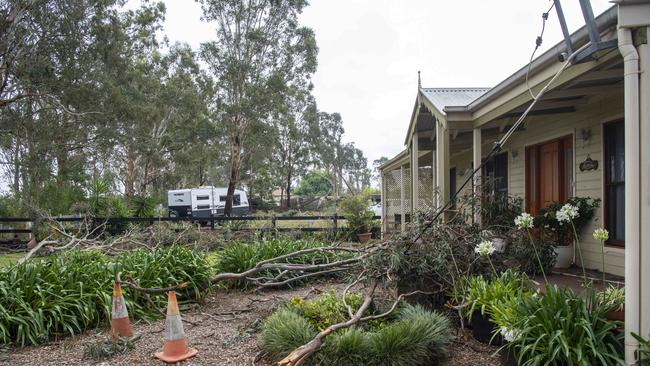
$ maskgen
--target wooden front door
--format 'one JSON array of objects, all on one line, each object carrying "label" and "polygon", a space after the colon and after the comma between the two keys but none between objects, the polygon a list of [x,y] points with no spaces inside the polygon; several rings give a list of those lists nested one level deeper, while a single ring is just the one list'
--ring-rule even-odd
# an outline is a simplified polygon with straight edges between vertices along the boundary
[{"label": "wooden front door", "polygon": [[563,202],[567,200],[570,192],[572,169],[573,165],[572,152],[572,141],[571,136],[566,136],[561,138],[552,140],[526,148],[526,210],[534,215],[541,208],[547,206],[553,202]]}]

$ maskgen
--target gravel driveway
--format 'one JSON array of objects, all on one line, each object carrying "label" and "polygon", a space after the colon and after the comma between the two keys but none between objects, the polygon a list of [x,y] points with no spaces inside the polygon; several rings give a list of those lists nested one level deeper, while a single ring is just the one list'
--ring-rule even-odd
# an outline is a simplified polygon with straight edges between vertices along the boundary
[{"label": "gravel driveway", "polygon": [[[258,340],[260,324],[277,306],[295,296],[312,297],[332,289],[341,291],[346,284],[326,281],[318,284],[308,284],[300,288],[269,291],[261,293],[219,290],[208,296],[204,304],[194,304],[181,310],[184,322],[185,332],[189,340],[190,346],[199,349],[198,356],[181,364],[188,365],[272,365],[263,356]],[[123,365],[127,366],[144,365],[162,365],[163,363],[153,357],[154,352],[161,350],[164,319],[149,324],[140,322],[134,324],[134,330],[140,337],[136,343],[136,349],[101,363],[83,358],[84,343],[100,340],[106,336],[106,329],[92,330],[74,337],[69,337],[36,347],[29,347],[21,349],[11,348],[0,351],[0,365]],[[498,359],[491,356],[495,348],[482,345],[472,340],[458,339],[450,347],[450,357],[441,364],[447,366],[464,366],[477,365],[486,366],[499,365]]]}]

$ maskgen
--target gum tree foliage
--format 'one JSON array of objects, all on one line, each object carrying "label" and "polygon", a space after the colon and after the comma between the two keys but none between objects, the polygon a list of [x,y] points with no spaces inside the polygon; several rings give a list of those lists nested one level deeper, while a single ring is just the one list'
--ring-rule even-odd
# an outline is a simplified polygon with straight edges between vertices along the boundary
[{"label": "gum tree foliage", "polygon": [[363,186],[368,186],[370,182],[367,166],[367,160],[363,155],[362,151],[355,147],[353,143],[347,143],[343,141],[344,129],[341,115],[336,113],[319,112],[317,122],[311,124],[310,136],[313,149],[312,154],[315,167],[326,171],[330,180],[334,195],[337,199],[344,192],[344,185],[350,193],[357,191]]},{"label": "gum tree foliage", "polygon": [[339,188],[348,180],[353,188],[365,184],[365,157],[349,143],[343,141],[341,120],[333,123],[319,114],[312,92],[311,77],[316,68],[317,49],[312,31],[298,24],[297,17],[307,3],[303,1],[202,1],[205,18],[217,25],[216,39],[195,50],[184,44],[169,44],[161,35],[165,9],[163,2],[147,1],[140,8],[125,10],[125,0],[0,0],[0,189],[10,192],[1,200],[15,216],[35,206],[55,214],[109,211],[96,209],[92,194],[95,181],[105,181],[108,194],[119,207],[131,207],[147,198],[164,203],[165,190],[203,185],[229,185],[231,191],[237,183],[249,190],[250,197],[270,202],[271,192],[279,186],[289,199],[297,181],[312,168],[327,167]]},{"label": "gum tree foliage", "polygon": [[207,101],[211,95],[212,81],[199,67],[192,49],[182,45],[171,45],[166,53],[159,52],[163,45],[156,39],[165,11],[163,3],[149,2],[137,10],[123,11],[124,1],[114,0],[94,1],[86,0],[28,1],[2,2],[0,9],[0,70],[2,85],[0,93],[0,167],[16,203],[39,206],[55,213],[68,213],[73,203],[88,199],[92,179],[101,177],[111,182],[111,189],[124,191],[130,196],[147,195],[159,187],[205,182],[210,155],[217,155],[210,146],[216,132],[208,120]]},{"label": "gum tree foliage", "polygon": [[298,16],[306,5],[307,1],[295,0],[253,0],[244,2],[236,0],[201,0],[205,20],[216,22],[216,40],[201,45],[202,58],[207,62],[216,82],[213,117],[215,122],[224,126],[228,134],[230,169],[225,214],[230,214],[232,207],[232,197],[240,176],[243,150],[255,148],[249,144],[251,129],[257,124],[268,124],[273,114],[282,104],[291,88],[309,88],[310,79],[316,68],[317,47],[312,29],[298,25]]}]

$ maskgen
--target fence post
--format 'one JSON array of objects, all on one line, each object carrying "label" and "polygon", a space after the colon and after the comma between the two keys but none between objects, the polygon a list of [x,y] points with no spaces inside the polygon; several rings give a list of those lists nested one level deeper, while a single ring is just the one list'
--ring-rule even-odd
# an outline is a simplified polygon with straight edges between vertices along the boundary
[{"label": "fence post", "polygon": [[211,230],[214,230],[215,228],[215,221],[214,214],[211,213],[210,216],[210,226]]},{"label": "fence post", "polygon": [[336,212],[333,217],[334,235],[334,239],[335,241],[338,237],[338,215]]},{"label": "fence post", "polygon": [[276,218],[274,215],[272,218],[272,233],[273,237],[275,237],[277,236],[276,223]]}]

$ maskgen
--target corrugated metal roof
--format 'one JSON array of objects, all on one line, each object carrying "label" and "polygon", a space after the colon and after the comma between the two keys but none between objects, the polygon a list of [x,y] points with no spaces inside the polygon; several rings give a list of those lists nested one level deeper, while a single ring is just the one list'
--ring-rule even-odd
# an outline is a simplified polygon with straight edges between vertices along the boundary
[{"label": "corrugated metal roof", "polygon": [[450,106],[466,106],[489,90],[491,88],[421,88],[423,95],[433,104],[436,109],[442,113],[445,113],[443,108]]}]

